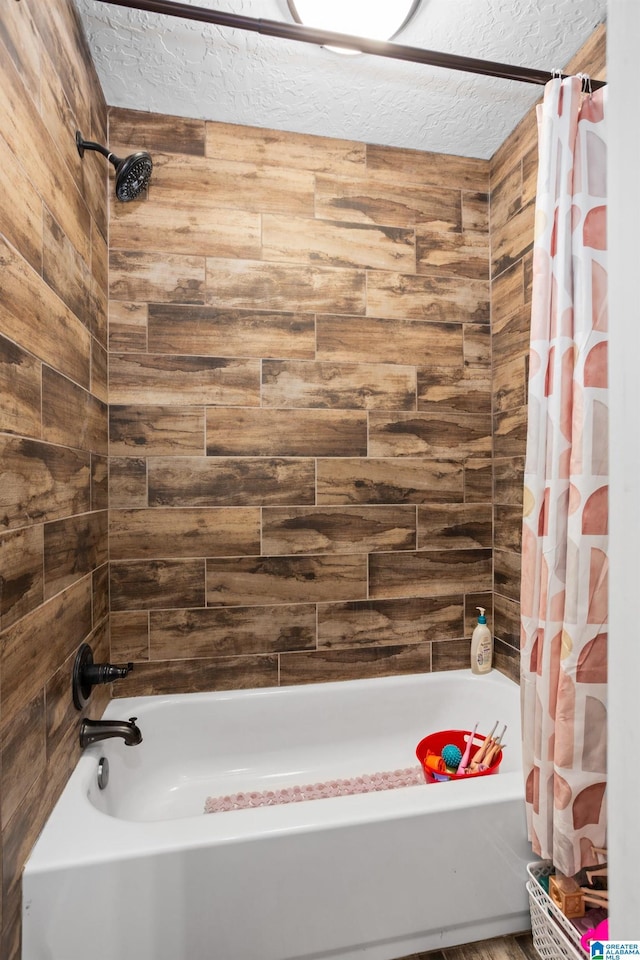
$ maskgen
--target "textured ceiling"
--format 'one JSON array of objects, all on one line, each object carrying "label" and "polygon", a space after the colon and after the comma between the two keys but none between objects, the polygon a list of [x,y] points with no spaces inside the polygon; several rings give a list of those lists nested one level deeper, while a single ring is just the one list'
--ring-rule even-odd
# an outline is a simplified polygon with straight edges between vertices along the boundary
[{"label": "textured ceiling", "polygon": [[[108,105],[475,157],[489,158],[541,94],[540,87],[364,55],[346,55],[307,44],[116,7],[97,0],[77,0]],[[397,38],[398,43],[551,71],[567,63],[606,14],[606,0],[422,0],[418,14]],[[198,0],[198,5],[251,17],[292,22],[285,0]]]}]

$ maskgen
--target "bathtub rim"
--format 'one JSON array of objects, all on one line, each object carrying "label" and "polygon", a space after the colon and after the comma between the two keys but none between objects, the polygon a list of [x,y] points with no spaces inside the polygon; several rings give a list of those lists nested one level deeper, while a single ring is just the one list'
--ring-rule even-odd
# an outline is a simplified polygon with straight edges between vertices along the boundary
[{"label": "bathtub rim", "polygon": [[212,698],[218,700],[305,696],[320,696],[342,691],[347,688],[375,691],[380,686],[411,686],[417,682],[423,681],[429,685],[442,685],[455,681],[470,687],[474,685],[487,687],[492,685],[511,690],[520,690],[519,684],[495,668],[486,674],[477,676],[469,669],[441,670],[430,673],[416,673],[344,680],[326,681],[281,685],[171,694],[155,694],[126,697],[112,697],[103,713],[104,718],[118,717],[142,702],[147,709],[169,703],[178,703],[184,700],[205,701]]}]

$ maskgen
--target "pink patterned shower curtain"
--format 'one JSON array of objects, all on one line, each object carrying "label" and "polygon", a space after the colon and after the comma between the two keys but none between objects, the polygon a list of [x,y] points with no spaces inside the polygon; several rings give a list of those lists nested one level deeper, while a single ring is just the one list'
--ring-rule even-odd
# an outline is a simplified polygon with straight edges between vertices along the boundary
[{"label": "pink patterned shower curtain", "polygon": [[539,152],[530,354],[527,449],[525,473],[521,597],[521,683],[528,833],[535,852],[568,876],[596,861],[591,846],[606,846],[606,758],[608,455],[606,213],[606,149],[603,89],[584,96],[580,77],[548,82],[543,104],[538,107]]}]

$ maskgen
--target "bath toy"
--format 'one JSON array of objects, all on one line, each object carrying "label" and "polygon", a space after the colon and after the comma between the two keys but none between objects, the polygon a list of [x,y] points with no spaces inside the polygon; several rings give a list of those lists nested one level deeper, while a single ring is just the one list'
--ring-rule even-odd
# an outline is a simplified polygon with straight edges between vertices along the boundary
[{"label": "bath toy", "polygon": [[557,873],[549,878],[549,896],[559,910],[569,919],[584,917],[585,904],[581,889],[575,879]]},{"label": "bath toy", "polygon": [[442,774],[446,773],[446,764],[441,756],[431,752],[428,752],[424,760],[424,765],[430,770]]},{"label": "bath toy", "polygon": [[468,765],[473,742],[478,725],[477,721],[468,739],[465,750],[460,762],[457,772],[458,776],[466,774],[466,769]]},{"label": "bath toy", "polygon": [[483,762],[486,764],[485,757],[486,754],[493,743],[493,735],[498,724],[497,720],[489,735],[485,739],[474,755],[474,756],[469,765],[470,772],[476,772],[479,767]]},{"label": "bath toy", "polygon": [[462,752],[459,747],[454,744],[447,744],[442,750],[442,758],[447,768],[451,768],[454,772],[459,767],[462,757]]},{"label": "bath toy", "polygon": [[495,763],[499,753],[505,749],[506,745],[496,740],[493,745],[490,749],[485,756],[484,762],[487,767],[491,767]]},{"label": "bath toy", "polygon": [[491,767],[494,763],[501,749],[503,749],[502,738],[507,728],[505,723],[499,736],[495,738],[493,736],[498,724],[497,720],[490,734],[484,740],[482,744],[475,754],[470,764],[469,768],[470,772],[476,772],[485,770]]}]

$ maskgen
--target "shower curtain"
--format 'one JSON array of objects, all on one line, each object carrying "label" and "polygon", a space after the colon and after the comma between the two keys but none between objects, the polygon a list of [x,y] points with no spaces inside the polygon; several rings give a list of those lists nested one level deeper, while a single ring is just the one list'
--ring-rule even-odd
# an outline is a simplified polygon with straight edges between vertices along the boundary
[{"label": "shower curtain", "polygon": [[592,848],[606,845],[606,729],[608,466],[605,88],[583,95],[581,77],[550,80],[538,110],[539,156],[534,253],[527,438],[525,473],[521,595],[521,683],[524,763],[528,828],[535,854],[553,861],[557,869],[568,876],[597,861]]}]

